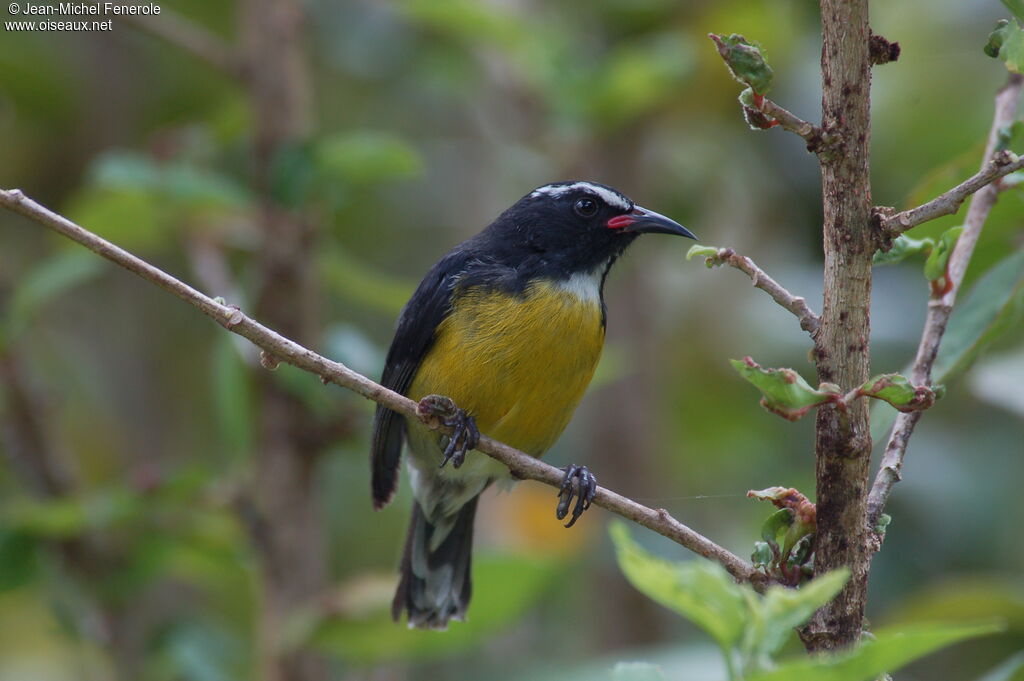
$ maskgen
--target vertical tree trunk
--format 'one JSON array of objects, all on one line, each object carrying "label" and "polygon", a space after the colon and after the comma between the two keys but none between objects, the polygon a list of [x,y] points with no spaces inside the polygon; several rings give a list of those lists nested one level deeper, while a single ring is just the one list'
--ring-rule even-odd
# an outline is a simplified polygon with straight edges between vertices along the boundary
[{"label": "vertical tree trunk", "polygon": [[[303,9],[298,0],[249,0],[244,6],[245,74],[255,118],[254,181],[261,198],[259,272],[260,289],[254,307],[256,318],[298,342],[310,343],[316,334],[314,269],[311,262],[314,228],[302,215],[279,204],[273,196],[273,165],[283,151],[304,140],[309,128],[309,97],[308,74],[303,52]],[[261,674],[266,681],[318,681],[326,678],[325,662],[309,654],[281,652],[281,635],[287,618],[328,586],[323,528],[311,482],[316,452],[305,451],[303,435],[311,430],[311,417],[298,398],[281,387],[270,373],[262,372],[258,378],[258,411],[259,427],[255,478],[252,490],[254,542],[262,563],[263,607],[261,643],[264,647]]]},{"label": "vertical tree trunk", "polygon": [[[824,214],[824,306],[814,351],[820,380],[835,383],[849,391],[869,378],[870,301],[872,256],[875,248],[870,226],[871,201],[869,167],[870,120],[869,115],[870,83],[868,0],[821,0],[822,27],[823,127],[837,141],[833,149],[821,155]],[[865,513],[871,446],[866,400],[856,400],[847,413],[829,407],[819,410],[816,426],[817,491],[818,523],[815,566],[820,573],[847,565],[852,573],[849,583],[833,602],[820,609],[802,633],[805,644],[811,651],[849,646],[859,640],[866,597],[869,557]]]}]

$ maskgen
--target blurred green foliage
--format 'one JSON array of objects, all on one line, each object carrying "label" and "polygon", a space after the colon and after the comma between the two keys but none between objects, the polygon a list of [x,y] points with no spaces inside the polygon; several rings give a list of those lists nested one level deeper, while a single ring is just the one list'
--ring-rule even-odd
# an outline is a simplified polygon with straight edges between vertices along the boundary
[{"label": "blurred green foliage", "polygon": [[[509,494],[489,494],[480,510],[474,606],[447,634],[406,631],[386,618],[408,505],[407,490],[382,514],[370,510],[366,463],[371,404],[286,367],[261,377],[253,350],[178,302],[11,214],[0,214],[0,360],[18,368],[22,387],[0,391],[0,679],[117,679],[203,681],[254,678],[265,631],[260,566],[239,493],[253,476],[254,380],[274,380],[297,396],[334,437],[310,475],[328,530],[331,592],[288,620],[283,645],[323,652],[338,679],[590,679],[629,656],[658,662],[663,678],[721,680],[726,672],[690,626],[623,586],[596,509],[568,533],[552,517],[553,494],[524,483]],[[569,177],[606,181],[715,242],[737,248],[820,310],[820,184],[813,158],[782,131],[752,132],[743,123],[735,88],[706,34],[738,32],[764,45],[772,57],[774,99],[810,121],[820,107],[817,7],[798,0],[636,0],[524,2],[309,0],[307,52],[314,100],[312,134],[275,155],[269,189],[275,201],[319,226],[314,263],[323,333],[312,345],[370,375],[379,371],[397,312],[421,276],[438,257],[536,185]],[[110,34],[5,33],[0,41],[0,179],[201,288],[245,308],[255,296],[260,200],[252,178],[253,113],[243,87],[181,51],[116,20]],[[605,484],[676,515],[738,553],[748,552],[765,515],[743,492],[776,484],[813,490],[811,419],[792,425],[763,412],[726,358],[748,356],[806,373],[807,339],[792,320],[735,272],[688,266],[678,246],[640,241],[608,281],[609,345],[596,383],[550,460],[589,464]],[[950,391],[921,421],[889,510],[894,518],[872,573],[870,620],[920,638],[878,640],[875,650],[919,653],[959,634],[914,623],[1002,617],[1006,631],[937,653],[906,668],[906,678],[976,679],[984,673],[1020,675],[1012,654],[1024,647],[1024,600],[1017,577],[1024,566],[1020,391],[993,395],[982,368],[1021,357],[1021,191],[1011,181],[986,226],[935,374]],[[873,29],[903,46],[901,59],[873,73],[873,178],[876,203],[910,208],[976,172],[1003,67],[981,51],[993,24],[1008,13],[996,0],[873,3]],[[875,372],[899,370],[912,359],[928,295],[919,259],[876,270],[872,343]],[[163,6],[233,42],[239,39],[238,4],[183,0]],[[61,460],[69,488],[51,500],[36,495],[24,465],[43,450]],[[18,399],[26,394],[39,408],[42,441],[25,447]],[[626,451],[600,428],[640,404],[628,422],[633,444]],[[950,216],[912,230],[912,238],[936,240],[962,218]],[[616,680],[659,678],[651,667],[616,669]],[[650,553],[678,550],[638,534]]]},{"label": "blurred green foliage", "polygon": [[648,596],[691,620],[715,639],[724,656],[730,680],[871,681],[937,649],[966,639],[996,632],[1000,628],[991,624],[935,624],[911,626],[897,631],[879,631],[853,650],[837,655],[802,656],[795,660],[776,665],[773,658],[793,633],[793,629],[805,623],[815,611],[839,592],[850,576],[845,569],[821,575],[797,589],[772,584],[763,594],[757,594],[749,584],[738,584],[717,564],[699,560],[672,564],[646,553],[629,537],[629,531],[621,521],[615,521],[611,527],[620,567],[633,585]]}]

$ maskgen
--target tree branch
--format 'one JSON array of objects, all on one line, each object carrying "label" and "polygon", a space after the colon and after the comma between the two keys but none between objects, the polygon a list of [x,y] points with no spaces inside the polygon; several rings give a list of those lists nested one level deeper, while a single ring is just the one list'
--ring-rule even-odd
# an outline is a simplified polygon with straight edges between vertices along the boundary
[{"label": "tree branch", "polygon": [[46,425],[46,411],[42,397],[33,390],[11,348],[0,347],[0,388],[5,398],[0,411],[0,436],[13,466],[33,491],[40,497],[55,498],[69,493],[72,487],[67,464],[69,457],[53,443]]},{"label": "tree branch", "polygon": [[[324,382],[332,382],[404,415],[417,417],[417,402],[388,389],[336,362],[323,357],[251,319],[236,308],[213,299],[132,254],[29,199],[19,190],[0,190],[0,205],[61,234],[128,270],[195,307],[230,331],[244,337],[277,359],[319,376]],[[768,578],[747,562],[675,519],[663,509],[652,509],[600,486],[593,503],[662,535],[698,554],[719,563],[738,580],[751,582],[757,589],[765,586]],[[483,435],[476,449],[508,466],[517,477],[534,480],[559,488],[565,472],[493,439]]]},{"label": "tree branch", "polygon": [[817,153],[830,142],[822,128],[800,118],[767,97],[755,97],[755,103],[760,103],[759,110],[776,121],[780,127],[801,137],[806,143],[808,152]]},{"label": "tree branch", "polygon": [[203,61],[234,79],[243,75],[244,66],[241,58],[224,40],[210,31],[163,6],[159,15],[121,15],[121,19],[137,28],[158,38]]},{"label": "tree branch", "polygon": [[[870,171],[870,96],[871,74],[868,0],[820,0],[822,31],[822,127],[833,138],[828,150],[818,155],[822,174],[824,276],[821,321],[813,352],[819,382],[835,383],[845,392],[865,383],[870,375],[870,309],[875,231],[872,227]],[[817,611],[800,635],[810,652],[850,647],[860,640],[867,597],[867,578],[870,565],[869,535],[864,523],[871,450],[866,400],[855,400],[845,411],[832,404],[821,407],[816,416],[815,440],[817,529],[815,536],[815,572],[819,574],[844,566],[849,568],[851,577],[837,597]]]},{"label": "tree branch", "polygon": [[[72,459],[49,426],[51,416],[46,397],[34,389],[10,343],[0,349],[0,393],[4,398],[0,411],[0,436],[15,471],[24,482],[25,486],[36,498],[48,501],[57,501],[75,492],[77,484],[67,463]],[[76,625],[93,638],[115,647],[114,661],[119,665],[124,663],[123,647],[116,647],[124,630],[125,620],[121,613],[90,592],[89,586],[114,558],[109,547],[96,541],[89,532],[80,535],[52,539],[49,543],[54,549],[64,570],[75,579],[82,581],[87,597],[81,601],[81,608],[71,608]]]},{"label": "tree branch", "polygon": [[769,294],[774,301],[794,315],[799,320],[801,328],[813,336],[817,331],[820,325],[820,319],[808,305],[803,297],[795,296],[768,275],[752,261],[749,257],[738,254],[731,248],[721,248],[713,255],[706,257],[706,263],[710,266],[726,264],[744,273],[751,278],[753,286]]},{"label": "tree branch", "polygon": [[[987,217],[998,198],[999,190],[994,181],[1007,173],[1002,173],[976,188],[967,213],[964,229],[949,260],[948,265],[950,288],[944,295],[934,296],[929,300],[927,317],[911,374],[911,381],[917,385],[930,385],[932,369],[966,270]],[[868,498],[867,515],[869,526],[875,526],[884,509],[893,487],[899,480],[907,445],[922,412],[899,413],[894,425]],[[1010,74],[1007,83],[996,93],[995,110],[980,174],[920,208],[935,203],[997,167],[1001,171],[1013,166],[1024,167],[1022,160],[999,166],[996,160],[1008,152],[996,150],[1001,130],[1014,122],[1024,81],[1024,75]],[[945,214],[952,213],[970,192],[965,192],[959,199]]]},{"label": "tree branch", "polygon": [[[882,227],[893,237],[918,225],[946,215],[955,214],[966,199],[1011,173],[1024,168],[1024,160],[1009,150],[1002,150],[994,153],[988,148],[981,170],[972,177],[937,197],[917,207],[882,218]],[[1012,123],[1012,119],[1007,124]]]}]

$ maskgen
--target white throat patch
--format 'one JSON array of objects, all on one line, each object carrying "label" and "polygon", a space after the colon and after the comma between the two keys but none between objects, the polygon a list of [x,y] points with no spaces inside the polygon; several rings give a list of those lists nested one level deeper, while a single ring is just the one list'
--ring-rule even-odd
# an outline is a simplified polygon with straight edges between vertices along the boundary
[{"label": "white throat patch", "polygon": [[553,282],[555,287],[572,295],[583,302],[600,301],[600,289],[605,267],[601,267],[591,271],[574,273],[566,279],[557,280]]},{"label": "white throat patch", "polygon": [[588,182],[583,181],[567,184],[552,184],[539,187],[531,193],[532,198],[544,195],[558,197],[570,192],[581,190],[587,191],[597,196],[610,206],[626,211],[632,209],[632,203],[629,199],[615,191],[605,187]]}]

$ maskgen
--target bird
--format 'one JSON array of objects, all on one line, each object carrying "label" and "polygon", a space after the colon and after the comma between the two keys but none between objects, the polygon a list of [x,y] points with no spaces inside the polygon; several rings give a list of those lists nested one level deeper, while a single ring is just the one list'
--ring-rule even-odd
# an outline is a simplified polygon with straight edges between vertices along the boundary
[{"label": "bird", "polygon": [[[542,457],[565,429],[594,373],[603,348],[607,316],[602,291],[610,267],[641,233],[661,233],[696,239],[689,230],[669,218],[640,206],[618,190],[595,181],[566,181],[542,185],[519,199],[479,233],[454,247],[429,270],[401,312],[382,372],[381,384],[418,402],[419,415],[433,417],[453,430],[449,436],[380,405],[376,409],[372,433],[371,482],[374,507],[379,510],[388,504],[396,493],[403,444],[408,446],[407,469],[414,497],[412,514],[400,566],[400,581],[391,608],[395,622],[405,613],[409,628],[446,629],[450,620],[464,620],[471,597],[471,558],[474,518],[480,494],[495,481],[512,481],[507,467],[485,455],[466,456],[476,446],[481,431],[534,457]],[[564,520],[576,495],[568,528],[589,507],[597,488],[596,479],[586,466],[566,465],[555,516]]]}]

